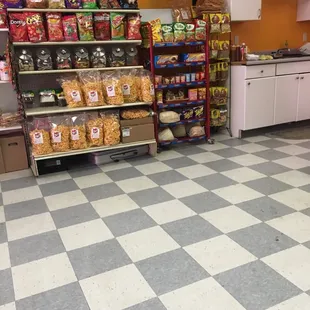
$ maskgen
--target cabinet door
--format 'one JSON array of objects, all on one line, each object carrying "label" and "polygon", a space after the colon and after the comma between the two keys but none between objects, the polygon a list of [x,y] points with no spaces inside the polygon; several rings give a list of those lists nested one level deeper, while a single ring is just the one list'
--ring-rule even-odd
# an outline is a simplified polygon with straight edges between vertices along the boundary
[{"label": "cabinet door", "polygon": [[245,130],[259,128],[273,125],[274,119],[274,110],[275,88],[275,77],[268,78],[254,79],[245,81],[246,95],[245,120]]},{"label": "cabinet door", "polygon": [[301,75],[300,75],[298,103],[297,110],[297,121],[310,119],[310,74],[303,74]]},{"label": "cabinet door", "polygon": [[231,20],[234,21],[261,20],[261,17],[262,0],[228,0],[228,3],[230,8],[231,16]]},{"label": "cabinet door", "polygon": [[289,122],[296,121],[298,96],[299,80],[300,79],[299,75],[291,75],[285,76],[277,77],[276,82],[276,89],[275,112],[275,124],[287,123]]}]

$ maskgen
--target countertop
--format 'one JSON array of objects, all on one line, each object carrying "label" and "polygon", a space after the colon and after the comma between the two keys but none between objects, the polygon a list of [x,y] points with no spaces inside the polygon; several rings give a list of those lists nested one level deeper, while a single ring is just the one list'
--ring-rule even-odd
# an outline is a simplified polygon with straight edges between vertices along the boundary
[{"label": "countertop", "polygon": [[261,65],[269,64],[288,63],[293,62],[310,61],[310,56],[304,56],[300,57],[284,58],[269,60],[265,60],[251,61],[233,62],[230,64],[235,66],[238,65],[244,65],[248,66]]}]

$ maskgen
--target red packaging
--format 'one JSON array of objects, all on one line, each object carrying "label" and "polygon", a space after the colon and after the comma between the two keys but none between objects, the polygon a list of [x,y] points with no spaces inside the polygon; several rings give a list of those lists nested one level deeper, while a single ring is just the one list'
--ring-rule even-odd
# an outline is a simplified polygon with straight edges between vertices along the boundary
[{"label": "red packaging", "polygon": [[64,35],[65,40],[68,41],[78,41],[77,24],[77,20],[76,15],[66,15],[68,16],[63,16],[62,20]]},{"label": "red packaging", "polygon": [[109,40],[111,39],[110,20],[110,14],[108,13],[95,13],[94,16],[94,23],[95,39],[98,40]]},{"label": "red packaging", "polygon": [[46,36],[44,27],[43,22],[42,14],[41,13],[27,12],[25,13],[24,13],[26,17],[26,22],[29,40],[29,41],[33,43],[42,42],[46,41]]},{"label": "red packaging", "polygon": [[6,14],[5,10],[0,10],[0,28],[7,28]]},{"label": "red packaging", "polygon": [[26,20],[24,13],[10,13],[9,16],[10,30],[10,34],[13,42],[24,42],[28,41],[27,29]]},{"label": "red packaging", "polygon": [[62,22],[61,17],[62,19],[61,13],[47,13],[46,16],[47,23],[48,37],[49,41],[54,41],[52,42],[60,41],[64,41],[63,29]]},{"label": "red packaging", "polygon": [[130,40],[141,40],[140,28],[141,26],[141,16],[139,15],[128,15],[127,22],[127,39]]}]

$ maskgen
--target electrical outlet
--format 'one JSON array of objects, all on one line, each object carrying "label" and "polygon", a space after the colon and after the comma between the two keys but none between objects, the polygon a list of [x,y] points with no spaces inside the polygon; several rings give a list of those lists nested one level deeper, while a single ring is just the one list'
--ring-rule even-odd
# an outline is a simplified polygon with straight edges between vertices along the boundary
[{"label": "electrical outlet", "polygon": [[234,36],[234,43],[235,45],[239,45],[239,36]]},{"label": "electrical outlet", "polygon": [[303,33],[303,42],[308,42],[308,35],[305,31],[305,33]]}]

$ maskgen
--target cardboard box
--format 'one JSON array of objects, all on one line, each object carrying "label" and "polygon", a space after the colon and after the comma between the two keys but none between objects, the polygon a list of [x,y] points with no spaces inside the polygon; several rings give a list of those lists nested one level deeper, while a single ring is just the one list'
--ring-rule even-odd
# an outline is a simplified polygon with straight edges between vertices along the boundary
[{"label": "cardboard box", "polygon": [[5,172],[9,172],[21,170],[28,168],[28,162],[25,144],[24,135],[11,135],[9,136],[1,137],[0,142],[4,164]]},{"label": "cardboard box", "polygon": [[125,120],[120,120],[120,123],[121,127],[130,126],[140,125],[147,124],[153,124],[153,117],[151,116],[149,117],[139,119]]},{"label": "cardboard box", "polygon": [[5,172],[4,160],[3,159],[1,145],[0,147],[0,174],[6,173]]}]

